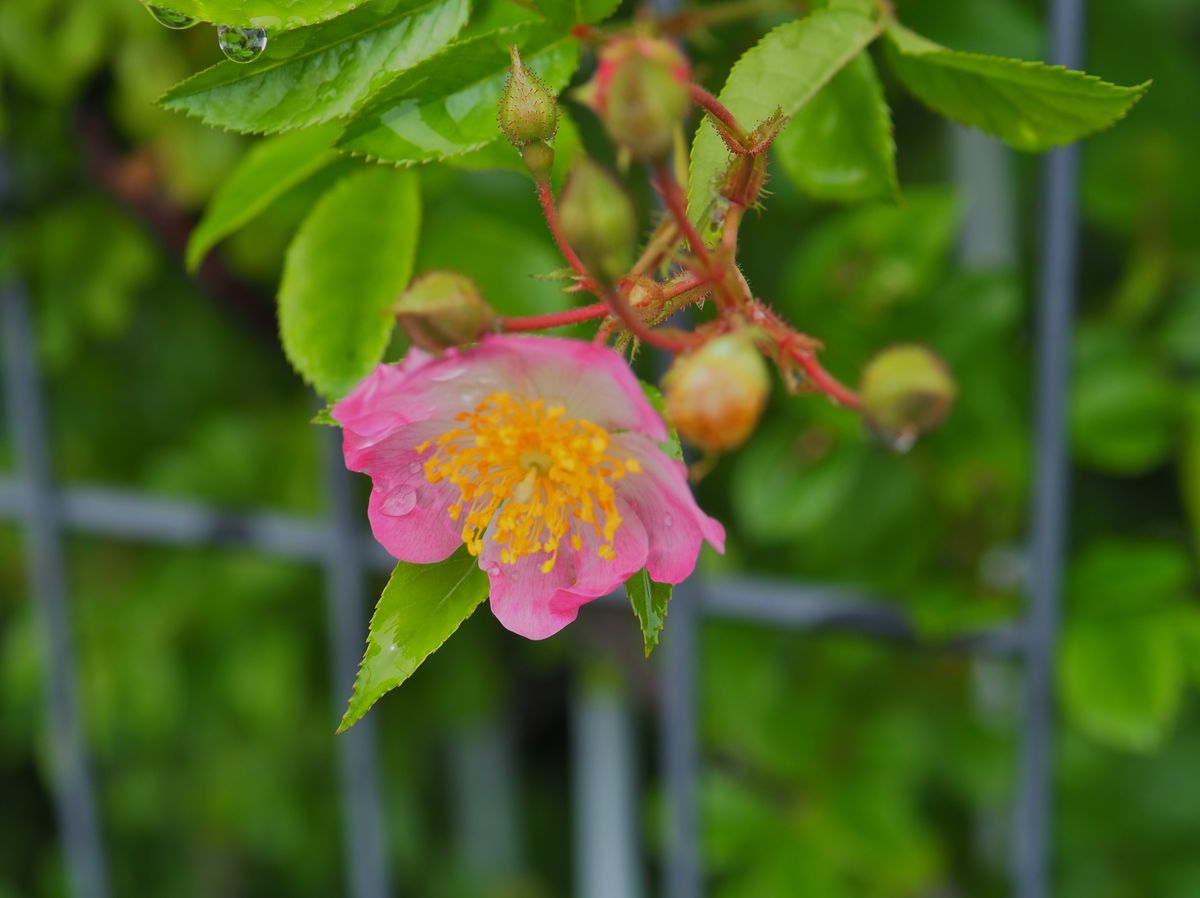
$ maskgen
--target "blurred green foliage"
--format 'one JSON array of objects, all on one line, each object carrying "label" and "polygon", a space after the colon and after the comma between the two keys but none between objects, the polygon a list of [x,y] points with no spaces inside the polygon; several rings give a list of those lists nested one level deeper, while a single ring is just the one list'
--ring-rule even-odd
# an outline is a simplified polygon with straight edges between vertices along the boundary
[{"label": "blurred green foliage", "polygon": [[[180,236],[145,214],[161,203],[194,216],[253,143],[155,107],[163,90],[219,57],[211,28],[166,32],[133,0],[0,0],[0,133],[20,213],[0,226],[0,260],[32,289],[59,476],[221,503],[315,514],[322,508],[321,429],[307,425],[314,406],[277,350],[270,300],[291,235],[343,164],[284,185],[253,226],[226,239],[219,264],[258,290],[239,301],[183,275]],[[1075,349],[1071,560],[1060,677],[1055,894],[1067,898],[1196,898],[1200,893],[1200,727],[1195,698],[1200,679],[1200,208],[1197,9],[1187,0],[1091,3],[1088,68],[1118,83],[1157,82],[1122,126],[1089,142],[1084,153],[1083,300]],[[1017,158],[1013,191],[1021,225],[1016,265],[968,271],[953,260],[965,200],[949,187],[945,127],[902,96],[882,66],[883,91],[895,107],[902,201],[842,207],[812,203],[779,174],[765,215],[746,224],[746,273],[758,291],[826,344],[830,369],[855,372],[883,344],[916,339],[939,351],[954,370],[961,397],[948,423],[904,457],[871,445],[856,420],[820,400],[776,396],[761,432],[701,485],[703,503],[730,526],[730,553],[708,568],[853,584],[904,606],[931,637],[1018,616],[1030,485],[1030,317],[1039,191],[1037,164]],[[331,895],[343,874],[332,731],[344,697],[329,695],[321,571],[235,552],[157,550],[88,538],[70,542],[70,577],[84,700],[116,895]],[[1005,895],[1005,818],[1012,796],[1019,669],[1005,662],[923,655],[843,637],[803,637],[714,622],[703,633],[704,843],[715,896]],[[641,639],[632,620],[609,641],[598,609],[569,637],[539,646],[519,642],[482,615],[378,709],[390,859],[409,895],[565,895],[569,890],[564,701],[569,656],[616,652],[641,679]],[[65,888],[47,786],[38,657],[15,527],[0,531],[0,896],[56,896]],[[530,314],[564,307],[556,282],[529,278],[559,267],[526,181],[514,173],[477,173],[465,167],[420,170],[425,219],[415,270],[452,266],[470,273],[504,314]],[[494,874],[471,872],[456,837],[448,746],[493,721],[509,722],[520,750],[520,865]],[[907,24],[953,48],[1036,57],[1041,43],[1040,4],[1018,0],[908,0],[898,5]],[[770,18],[696,35],[699,78],[715,86]],[[501,4],[483,4],[479,17],[504,15]]]}]

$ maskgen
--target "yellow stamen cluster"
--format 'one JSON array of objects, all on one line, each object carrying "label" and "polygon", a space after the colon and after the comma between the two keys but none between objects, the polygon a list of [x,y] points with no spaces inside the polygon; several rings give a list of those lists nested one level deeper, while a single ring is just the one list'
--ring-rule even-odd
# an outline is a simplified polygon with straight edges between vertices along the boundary
[{"label": "yellow stamen cluster", "polygon": [[578,552],[583,542],[571,526],[575,520],[591,527],[603,541],[597,552],[604,559],[614,558],[613,538],[622,520],[615,506],[613,481],[641,470],[636,458],[621,459],[609,452],[609,432],[589,421],[567,418],[565,408],[500,392],[488,396],[472,411],[460,413],[455,420],[461,425],[418,447],[419,452],[435,447],[425,462],[425,477],[433,484],[447,479],[460,490],[460,500],[448,509],[452,519],[463,523],[462,538],[473,556],[481,553],[485,531],[492,525],[494,541],[501,547],[501,562],[507,564],[540,552],[549,553],[540,570],[545,574],[554,568],[561,542],[569,536],[570,545]]}]

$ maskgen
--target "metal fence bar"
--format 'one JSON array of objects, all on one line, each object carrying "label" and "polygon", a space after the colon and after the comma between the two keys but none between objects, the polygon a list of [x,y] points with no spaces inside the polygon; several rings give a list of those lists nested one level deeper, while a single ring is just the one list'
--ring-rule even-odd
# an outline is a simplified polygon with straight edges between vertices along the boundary
[{"label": "metal fence bar", "polygon": [[[330,646],[331,684],[335,726],[341,717],[352,689],[365,641],[365,574],[361,556],[357,505],[354,499],[350,473],[344,468],[339,431],[323,433],[330,528],[326,556],[327,585],[326,600]],[[342,834],[348,893],[353,898],[387,898],[390,890],[378,779],[375,718],[369,716],[336,739],[343,819]]]},{"label": "metal fence bar", "polygon": [[635,726],[635,718],[628,687],[608,665],[584,662],[574,668],[570,704],[571,791],[575,866],[573,898],[640,898],[644,893],[641,869]]},{"label": "metal fence bar", "polygon": [[[1050,852],[1052,801],[1053,703],[1053,670],[1059,622],[1059,606],[1068,509],[1068,466],[1065,425],[1076,280],[1078,228],[1078,148],[1069,147],[1053,151],[1045,161],[1038,313],[1035,472],[1033,501],[1031,574],[1024,695],[1024,724],[1014,828],[1014,876],[1018,898],[1043,898],[1050,894]],[[1050,0],[1050,62],[1077,68],[1081,62],[1085,7],[1084,0]]]},{"label": "metal fence bar", "polygon": [[665,791],[666,836],[663,869],[663,898],[700,898],[703,893],[703,869],[700,849],[701,825],[699,806],[700,750],[699,722],[697,718],[699,650],[701,611],[699,586],[685,583],[676,587],[670,610],[671,623],[670,636],[662,646],[662,694],[659,725],[660,763]]},{"label": "metal fence bar", "polygon": [[1024,631],[1021,626],[1001,626],[941,639],[923,639],[910,617],[902,608],[863,596],[855,591],[835,586],[790,584],[745,578],[722,578],[704,582],[700,603],[707,615],[797,631],[838,630],[919,647],[929,650],[962,651],[1004,655],[1020,653],[1023,648]]},{"label": "metal fence bar", "polygon": [[23,479],[22,499],[29,589],[42,651],[45,711],[49,730],[48,747],[55,781],[51,784],[58,825],[60,829],[71,893],[76,898],[106,898],[108,892],[106,867],[78,695],[61,525],[56,509],[50,449],[39,389],[27,297],[19,286],[12,284],[0,289],[0,313],[3,322],[4,376],[9,425]]},{"label": "metal fence bar", "polygon": [[[319,562],[326,559],[333,536],[328,524],[299,516],[260,511],[234,512],[185,501],[154,497],[96,486],[77,486],[60,490],[52,499],[63,527],[81,533],[158,544],[193,547],[218,546],[249,548],[274,557]],[[1020,651],[1023,628],[1006,625],[935,641],[924,640],[902,609],[883,600],[835,585],[800,584],[749,578],[723,577],[705,582],[703,589],[692,593],[703,615],[801,631],[830,630],[881,636],[928,649],[959,650],[1002,655]],[[0,519],[23,520],[26,503],[18,481],[0,476]],[[361,563],[375,572],[390,572],[396,561],[365,533],[355,540]],[[601,600],[602,604],[628,612],[628,598],[621,591]]]},{"label": "metal fence bar", "polygon": [[451,818],[456,840],[455,863],[463,868],[473,884],[487,883],[490,889],[498,882],[504,883],[497,891],[509,886],[521,873],[523,852],[519,794],[521,781],[514,735],[507,720],[487,714],[456,724],[446,748],[451,788]]},{"label": "metal fence bar", "polygon": [[[210,546],[249,548],[270,556],[301,561],[324,561],[333,538],[328,524],[316,519],[268,511],[234,511],[207,506],[200,503],[92,485],[80,485],[62,489],[50,498],[64,527],[83,533],[156,544],[196,548]],[[23,519],[25,502],[20,482],[0,476],[0,518]],[[364,534],[357,539],[358,556],[374,571],[388,572],[396,562],[373,538]]]}]

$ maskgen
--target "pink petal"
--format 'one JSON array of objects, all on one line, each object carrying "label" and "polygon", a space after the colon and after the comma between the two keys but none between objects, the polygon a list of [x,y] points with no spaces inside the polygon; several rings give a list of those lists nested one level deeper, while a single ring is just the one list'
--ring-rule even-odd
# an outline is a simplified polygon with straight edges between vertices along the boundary
[{"label": "pink petal", "polygon": [[344,398],[334,405],[331,414],[343,427],[345,432],[364,438],[353,441],[357,444],[379,439],[396,427],[407,422],[402,401],[405,383],[412,373],[428,363],[432,356],[414,347],[399,364],[380,364]]},{"label": "pink petal", "polygon": [[489,576],[491,609],[498,620],[509,630],[530,639],[545,639],[575,620],[581,606],[616,589],[646,564],[648,539],[639,519],[628,506],[618,501],[618,512],[624,519],[614,535],[615,559],[607,560],[597,554],[601,541],[591,526],[576,521],[576,530],[582,541],[582,548],[576,552],[564,541],[554,568],[543,574],[540,566],[548,556],[544,553],[523,557],[514,564],[500,563],[500,547],[487,535],[481,557],[481,567]]},{"label": "pink petal", "polygon": [[451,420],[459,412],[473,408],[491,393],[502,392],[564,405],[570,417],[588,420],[608,430],[635,430],[658,440],[667,439],[665,424],[646,399],[636,379],[622,357],[613,350],[587,342],[557,338],[501,335],[485,337],[479,345],[466,351],[450,350],[434,360],[422,354],[400,366],[381,366],[333,409],[332,415],[347,431],[356,433],[355,446],[375,440],[401,424],[437,417]]},{"label": "pink petal", "polygon": [[439,420],[401,426],[384,438],[364,446],[353,445],[355,437],[348,431],[345,437],[346,467],[372,476],[372,488],[368,508],[368,515],[373,534],[389,553],[400,560],[415,563],[433,563],[449,557],[462,543],[460,525],[451,520],[448,509],[460,496],[458,488],[447,481],[432,484],[425,477],[423,462],[425,456],[415,450],[417,446],[443,432],[447,425]]},{"label": "pink petal", "polygon": [[651,578],[658,582],[676,584],[687,578],[694,570],[702,541],[706,540],[719,552],[724,553],[725,532],[721,524],[703,513],[697,505],[688,486],[686,467],[680,462],[665,455],[654,442],[639,434],[628,433],[613,436],[612,452],[637,458],[642,468],[641,473],[629,474],[617,483],[618,494],[632,507],[650,538],[649,554],[646,566]]},{"label": "pink petal", "polygon": [[668,435],[665,424],[646,398],[641,386],[624,358],[612,349],[591,342],[554,338],[552,337],[489,337],[481,348],[490,349],[503,343],[505,351],[512,351],[523,360],[526,374],[533,385],[536,395],[550,403],[561,402],[567,409],[569,417],[588,420],[610,431],[629,430],[645,434],[655,440],[666,440]]}]

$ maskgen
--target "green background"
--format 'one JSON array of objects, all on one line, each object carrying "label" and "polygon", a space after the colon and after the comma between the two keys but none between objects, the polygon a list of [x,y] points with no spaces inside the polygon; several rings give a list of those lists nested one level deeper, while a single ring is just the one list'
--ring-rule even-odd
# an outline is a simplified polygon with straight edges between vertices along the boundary
[{"label": "green background", "polygon": [[[154,107],[163,90],[219,57],[212,28],[167,32],[133,0],[0,0],[0,137],[13,172],[19,207],[0,224],[0,269],[27,284],[33,297],[58,477],[243,508],[320,514],[322,428],[308,424],[316,402],[287,367],[276,337],[272,296],[288,239],[339,170],[336,165],[284,193],[251,227],[228,240],[198,282],[184,275],[180,249],[200,208],[252,142]],[[1200,897],[1200,607],[1196,592],[1200,529],[1200,122],[1195,113],[1200,15],[1189,0],[1095,0],[1089,14],[1088,70],[1117,83],[1156,82],[1126,122],[1088,142],[1083,155],[1082,299],[1074,351],[1070,563],[1058,686],[1063,723],[1057,745],[1054,894],[1063,898]],[[730,527],[728,555],[704,557],[706,571],[849,583],[903,605],[930,637],[1017,617],[1030,482],[1031,300],[1037,257],[1038,159],[1012,155],[1013,264],[966,268],[954,251],[969,199],[955,190],[949,126],[904,96],[879,66],[895,114],[902,201],[841,207],[810,202],[777,170],[767,211],[744,227],[748,280],[802,328],[827,341],[827,367],[848,377],[886,343],[919,339],[943,354],[962,394],[946,426],[900,457],[871,444],[855,418],[819,399],[775,395],[764,426],[741,453],[723,460],[699,488],[703,505]],[[322,570],[233,550],[166,550],[73,536],[69,576],[84,708],[115,895],[338,895],[343,875],[332,728],[344,697],[329,695]],[[1006,823],[1015,774],[1019,668],[1004,662],[926,655],[843,636],[804,637],[714,622],[702,632],[703,847],[715,897],[1005,895]],[[527,644],[481,612],[404,686],[376,705],[390,864],[405,895],[555,896],[570,893],[568,688],[595,677],[629,695],[638,711],[648,881],[660,857],[652,677],[633,615],[590,608],[557,640]],[[65,881],[49,796],[38,656],[17,526],[0,522],[0,897],[63,895]],[[530,278],[560,266],[523,177],[438,167],[419,170],[425,213],[415,270],[454,266],[473,274],[503,314],[528,314],[563,307],[555,283]],[[453,749],[490,730],[516,746],[516,855],[486,869],[472,869],[457,829]],[[906,24],[953,48],[1040,58],[1042,5],[1011,0],[907,0],[899,8]],[[691,44],[698,78],[713,88],[772,18],[719,28]],[[3,436],[0,469],[12,470],[11,434]]]}]

